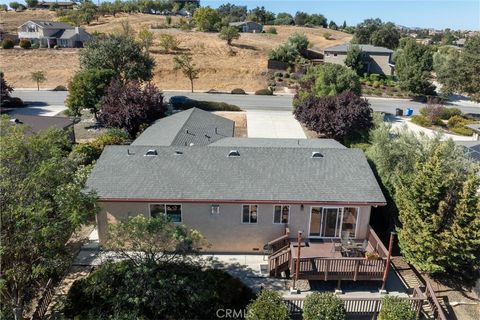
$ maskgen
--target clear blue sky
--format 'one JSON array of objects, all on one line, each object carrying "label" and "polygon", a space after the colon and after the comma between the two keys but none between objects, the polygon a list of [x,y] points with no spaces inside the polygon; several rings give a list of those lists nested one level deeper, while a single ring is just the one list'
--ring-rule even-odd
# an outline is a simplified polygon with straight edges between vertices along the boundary
[{"label": "clear blue sky", "polygon": [[378,17],[385,21],[391,21],[398,24],[413,27],[421,27],[442,29],[446,28],[480,30],[480,0],[379,0],[375,1],[353,0],[266,0],[262,1],[244,0],[232,0],[228,1],[218,0],[201,0],[201,4],[217,7],[223,3],[228,2],[240,5],[247,5],[249,9],[258,6],[263,6],[270,11],[295,13],[297,11],[303,11],[311,13],[320,13],[326,16],[328,20],[332,20],[339,24],[346,20],[349,25],[357,24],[367,18]]},{"label": "clear blue sky", "polygon": [[[447,28],[480,30],[480,0],[378,0],[374,1],[354,0],[259,0],[201,0],[202,5],[215,7],[228,2],[240,5],[247,5],[249,9],[259,6],[263,6],[267,9],[274,12],[288,12],[293,14],[297,11],[303,11],[311,13],[320,13],[339,24],[346,20],[349,25],[354,25],[367,18],[378,17],[385,21],[391,21],[398,24],[413,27],[420,27],[442,29]],[[0,0],[0,3],[8,3],[12,0]]]}]

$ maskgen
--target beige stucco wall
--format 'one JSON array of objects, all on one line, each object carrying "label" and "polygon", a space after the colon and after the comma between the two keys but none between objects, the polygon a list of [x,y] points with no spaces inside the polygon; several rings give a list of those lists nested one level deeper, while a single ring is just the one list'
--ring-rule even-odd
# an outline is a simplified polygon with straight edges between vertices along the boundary
[{"label": "beige stucco wall", "polygon": [[[220,214],[211,214],[211,204],[182,203],[182,222],[189,227],[200,231],[210,244],[210,248],[203,248],[207,251],[222,252],[244,252],[249,253],[262,252],[264,244],[282,235],[285,229],[285,224],[273,224],[274,204],[258,204],[258,224],[242,224],[242,204],[220,204]],[[107,231],[107,223],[114,223],[119,219],[141,214],[149,217],[149,204],[140,202],[100,202],[101,211],[97,216],[97,224],[101,243],[106,239]],[[296,237],[298,231],[302,230],[305,238],[309,234],[310,205],[305,205],[302,211],[301,205],[290,205],[290,220],[288,224],[292,237]],[[370,206],[362,206],[359,211],[357,233],[356,237],[360,239],[364,238],[368,228],[370,216]]]},{"label": "beige stucco wall", "polygon": [[[392,75],[392,70],[389,64],[390,62],[390,54],[385,54],[377,53],[375,54],[369,54],[370,62],[368,73],[375,73],[379,74]],[[336,53],[336,57],[333,53],[325,52],[324,59],[325,63],[332,63],[344,65],[344,62],[346,58],[346,53]]]}]

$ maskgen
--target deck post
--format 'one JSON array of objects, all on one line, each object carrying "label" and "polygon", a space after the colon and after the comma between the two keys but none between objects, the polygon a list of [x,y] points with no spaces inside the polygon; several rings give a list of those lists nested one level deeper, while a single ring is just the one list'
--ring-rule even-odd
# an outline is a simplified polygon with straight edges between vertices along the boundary
[{"label": "deck post", "polygon": [[380,290],[380,293],[386,293],[385,288],[386,282],[388,277],[390,266],[391,257],[393,248],[393,243],[396,232],[391,232],[389,242],[388,254],[387,257],[386,264],[384,272],[382,286]]},{"label": "deck post", "polygon": [[297,245],[298,247],[296,264],[295,271],[294,283],[293,284],[294,289],[296,289],[296,283],[299,279],[299,271],[300,265],[301,249],[302,231],[300,230],[298,231],[297,240]]}]

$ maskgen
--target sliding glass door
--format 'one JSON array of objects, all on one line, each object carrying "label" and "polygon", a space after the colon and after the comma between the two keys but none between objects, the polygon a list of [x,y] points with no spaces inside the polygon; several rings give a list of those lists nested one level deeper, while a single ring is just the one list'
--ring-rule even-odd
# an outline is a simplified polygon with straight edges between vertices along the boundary
[{"label": "sliding glass door", "polygon": [[340,237],[341,233],[342,225],[343,208],[335,207],[311,207],[310,222],[309,236],[313,238],[333,238]]}]

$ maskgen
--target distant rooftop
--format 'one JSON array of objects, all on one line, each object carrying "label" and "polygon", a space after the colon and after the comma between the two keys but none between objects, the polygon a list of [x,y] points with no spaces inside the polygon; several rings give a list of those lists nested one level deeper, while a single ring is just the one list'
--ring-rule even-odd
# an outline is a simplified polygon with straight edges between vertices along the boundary
[{"label": "distant rooftop", "polygon": [[[363,52],[374,53],[393,53],[393,51],[387,48],[374,46],[373,45],[365,44],[360,44],[359,46]],[[324,49],[325,52],[347,52],[349,47],[352,44],[341,44],[343,45],[339,45],[330,47]]]},{"label": "distant rooftop", "polygon": [[480,124],[469,124],[465,126],[467,127],[478,133],[480,133]]},{"label": "distant rooftop", "polygon": [[52,21],[40,20],[30,20],[21,25],[24,25],[25,23],[32,22],[36,24],[45,29],[73,29],[75,28],[71,25],[65,23]]},{"label": "distant rooftop", "polygon": [[225,118],[197,108],[192,108],[158,120],[144,131],[131,145],[136,146],[174,146],[207,145],[223,138],[233,136],[235,122]]},{"label": "distant rooftop", "polygon": [[21,115],[15,115],[10,119],[11,123],[19,124],[23,124],[29,127],[32,132],[36,133],[42,130],[45,130],[50,128],[63,129],[73,125],[73,121],[66,117],[55,117],[43,116]]}]

